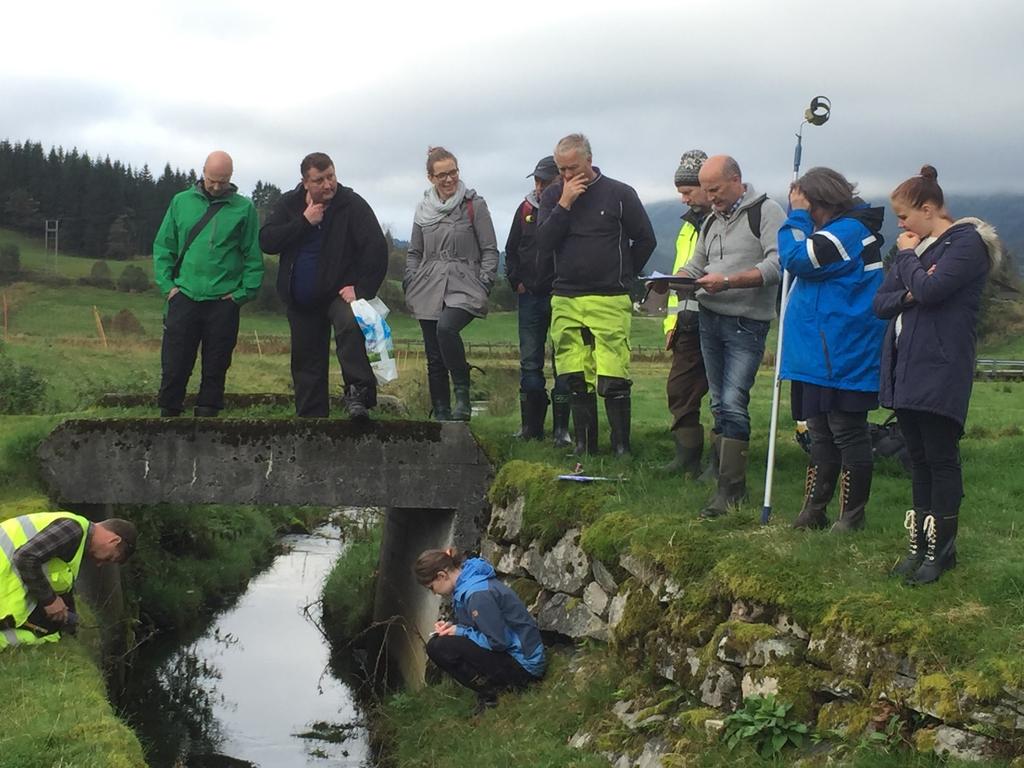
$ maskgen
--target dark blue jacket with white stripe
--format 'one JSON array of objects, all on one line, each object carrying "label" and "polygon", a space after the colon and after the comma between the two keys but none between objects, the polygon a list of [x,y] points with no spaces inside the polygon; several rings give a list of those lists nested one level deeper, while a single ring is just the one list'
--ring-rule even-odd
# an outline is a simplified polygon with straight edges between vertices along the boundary
[{"label": "dark blue jacket with white stripe", "polygon": [[471,558],[463,563],[453,592],[453,604],[457,626],[455,635],[466,637],[485,649],[508,653],[528,672],[535,677],[543,677],[546,662],[543,643],[537,624],[515,592],[497,578],[494,569],[487,561],[480,558]]},{"label": "dark blue jacket with white stripe", "polygon": [[880,233],[884,210],[862,204],[816,231],[808,210],[793,210],[778,233],[779,263],[796,279],[786,307],[780,378],[836,389],[869,392],[878,392],[882,340],[886,325],[873,314],[872,300],[883,279],[881,252],[883,239]]}]

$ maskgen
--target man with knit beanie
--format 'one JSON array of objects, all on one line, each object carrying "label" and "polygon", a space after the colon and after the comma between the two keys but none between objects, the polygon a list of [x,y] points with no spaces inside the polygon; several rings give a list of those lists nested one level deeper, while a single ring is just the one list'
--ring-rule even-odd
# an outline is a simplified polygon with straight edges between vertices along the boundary
[{"label": "man with knit beanie", "polygon": [[777,288],[781,275],[776,236],[786,216],[779,205],[743,182],[739,164],[730,156],[720,155],[705,159],[698,174],[703,192],[707,195],[711,213],[702,226],[691,260],[683,267],[682,274],[696,279],[701,347],[711,396],[710,407],[714,420],[712,440],[718,443],[718,477],[716,490],[700,514],[702,518],[715,518],[747,498],[746,476],[750,434],[749,400],[762,358],[771,319],[775,317]]},{"label": "man with knit beanie", "polygon": [[[666,386],[668,405],[672,418],[671,431],[675,440],[676,458],[662,468],[666,471],[695,478],[699,473],[704,441],[703,429],[700,422],[700,402],[709,389],[700,344],[699,321],[699,304],[691,295],[681,298],[673,290],[668,297],[667,315],[664,324],[666,347],[673,354]],[[683,222],[677,238],[673,273],[680,273],[693,254],[702,225],[709,213],[709,202],[706,194],[701,190],[698,174],[707,154],[695,148],[683,154],[674,177],[675,186],[683,202],[688,208],[682,217]],[[666,290],[664,283],[653,283],[654,290]]]}]

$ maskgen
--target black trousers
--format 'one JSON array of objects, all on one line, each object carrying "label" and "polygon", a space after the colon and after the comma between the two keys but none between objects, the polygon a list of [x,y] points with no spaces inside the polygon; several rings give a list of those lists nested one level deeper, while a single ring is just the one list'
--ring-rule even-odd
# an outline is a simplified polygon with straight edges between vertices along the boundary
[{"label": "black trousers", "polygon": [[873,464],[873,456],[867,412],[854,412],[832,411],[807,418],[807,425],[811,440],[811,461],[817,464],[830,464],[848,466]]},{"label": "black trousers", "polygon": [[953,419],[936,414],[921,411],[898,409],[896,413],[900,429],[905,439],[912,464],[912,497],[915,510],[930,511],[937,517],[957,516],[964,492],[958,444],[962,431],[961,425]]},{"label": "black trousers", "polygon": [[441,669],[451,676],[461,685],[485,696],[492,696],[502,690],[523,688],[537,679],[528,672],[509,654],[485,649],[466,637],[458,636],[434,636],[426,643],[427,656]]},{"label": "black trousers", "polygon": [[439,321],[420,320],[428,372],[428,380],[437,384],[443,382],[446,389],[449,373],[453,382],[469,382],[469,367],[467,363],[464,345],[460,333],[475,317],[465,310],[444,306]]},{"label": "black trousers", "polygon": [[366,352],[364,337],[348,303],[339,296],[327,305],[309,307],[290,306],[287,313],[291,334],[291,365],[297,417],[327,417],[329,413],[329,375],[330,337],[333,328],[336,345],[336,353],[346,388],[355,386],[365,388],[365,404],[369,407],[376,405],[376,380]]},{"label": "black trousers", "polygon": [[167,304],[161,353],[162,375],[158,404],[163,410],[182,411],[186,387],[195,364],[198,350],[202,346],[201,383],[195,405],[222,410],[226,376],[238,336],[240,306],[232,300],[194,301],[179,291]]}]

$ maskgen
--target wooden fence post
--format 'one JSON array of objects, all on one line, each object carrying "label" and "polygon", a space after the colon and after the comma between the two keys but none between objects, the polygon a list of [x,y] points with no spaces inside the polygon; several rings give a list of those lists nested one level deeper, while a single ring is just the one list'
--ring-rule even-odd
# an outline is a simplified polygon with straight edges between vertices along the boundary
[{"label": "wooden fence post", "polygon": [[102,342],[104,349],[108,349],[108,344],[102,321],[97,307],[94,304],[92,308],[93,310],[94,318],[98,333]]}]

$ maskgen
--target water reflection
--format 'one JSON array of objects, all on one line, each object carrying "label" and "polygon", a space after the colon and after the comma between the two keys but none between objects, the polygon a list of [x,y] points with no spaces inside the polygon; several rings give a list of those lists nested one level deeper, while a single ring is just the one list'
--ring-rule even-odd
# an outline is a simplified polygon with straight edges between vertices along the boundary
[{"label": "water reflection", "polygon": [[344,546],[337,526],[325,526],[310,536],[288,536],[282,541],[288,551],[277,557],[270,568],[252,580],[245,594],[197,639],[177,638],[175,646],[164,640],[145,653],[133,671],[124,708],[146,747],[148,763],[155,768],[217,768],[226,767],[293,768],[297,766],[365,766],[370,764],[367,734],[351,690],[328,670],[329,649],[317,626],[303,613],[306,608],[318,618],[321,585]]}]

